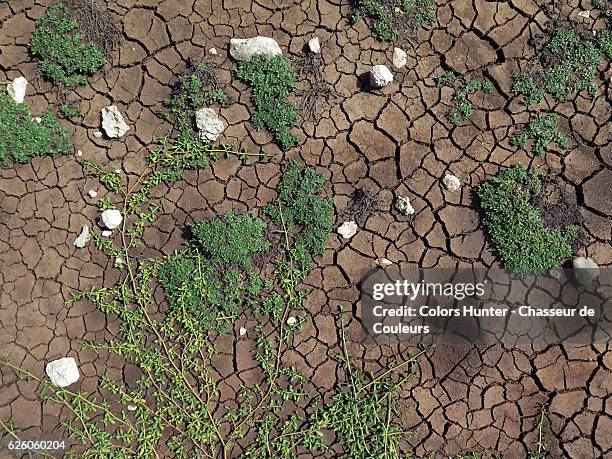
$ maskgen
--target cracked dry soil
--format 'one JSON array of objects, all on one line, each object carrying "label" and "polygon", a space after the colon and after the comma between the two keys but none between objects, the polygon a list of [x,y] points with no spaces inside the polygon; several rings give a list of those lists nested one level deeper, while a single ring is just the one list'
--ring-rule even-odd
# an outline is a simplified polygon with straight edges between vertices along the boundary
[{"label": "cracked dry soil", "polygon": [[[235,102],[220,112],[229,125],[221,140],[235,141],[248,150],[279,151],[266,131],[255,131],[248,121],[252,108],[247,87],[231,76],[236,64],[227,56],[230,37],[273,36],[287,54],[297,55],[315,33],[325,43],[323,76],[340,96],[325,107],[318,122],[306,121],[294,130],[304,141],[283,156],[292,157],[327,173],[326,191],[334,198],[337,216],[348,204],[355,188],[372,189],[380,205],[349,242],[335,234],[309,277],[308,321],[283,359],[303,372],[321,394],[330,391],[340,373],[332,354],[339,340],[333,315],[339,306],[357,311],[358,279],[383,256],[403,266],[446,267],[468,264],[490,266],[496,262],[482,230],[469,189],[503,167],[522,162],[557,174],[568,196],[580,206],[589,240],[577,254],[591,257],[601,266],[612,265],[612,150],[610,66],[603,71],[599,95],[593,100],[581,96],[555,107],[570,142],[567,151],[551,150],[542,158],[509,146],[516,127],[528,121],[527,111],[511,96],[511,76],[527,67],[535,52],[529,40],[543,33],[548,18],[542,7],[550,2],[523,0],[458,0],[442,2],[437,11],[438,25],[398,44],[409,51],[409,65],[395,72],[395,81],[382,91],[366,90],[363,76],[373,63],[391,66],[392,46],[375,41],[364,22],[348,25],[349,4],[342,0],[275,1],[215,0],[119,0],[103,2],[122,22],[125,43],[114,54],[114,64],[75,90],[85,115],[78,124],[67,122],[76,148],[87,158],[132,175],[144,167],[144,152],[167,127],[156,114],[187,59],[215,46],[220,55],[206,57],[218,66],[218,76]],[[545,435],[550,445],[550,457],[594,458],[612,455],[612,347],[604,343],[575,348],[553,345],[516,349],[502,346],[440,347],[419,362],[420,374],[402,390],[402,417],[406,426],[417,431],[411,441],[417,457],[456,455],[467,450],[495,451],[507,458],[524,458],[537,440],[536,423],[541,403],[550,403]],[[65,355],[76,356],[81,372],[80,389],[95,390],[99,373],[131,381],[135,370],[115,358],[98,357],[80,348],[79,340],[108,338],[115,324],[84,301],[68,307],[63,304],[76,289],[114,282],[119,274],[91,244],[79,250],[71,244],[83,225],[96,221],[96,200],[105,196],[95,179],[87,177],[73,156],[36,158],[29,164],[0,169],[0,356],[42,375],[45,362]],[[156,191],[166,212],[146,232],[141,257],[172,253],[183,241],[184,227],[196,219],[218,215],[228,210],[258,210],[273,198],[283,157],[273,159],[221,160],[198,172],[188,172],[176,186]],[[37,69],[26,48],[36,20],[45,10],[49,1],[11,0],[0,4],[0,79],[7,80],[23,74],[32,83]],[[3,371],[0,390],[0,418],[14,420],[25,438],[57,439],[59,408],[39,402],[36,386]],[[484,76],[494,84],[492,93],[479,97],[470,119],[453,129],[444,118],[451,96],[432,81],[442,71],[441,63],[464,75]],[[240,383],[259,377],[251,355],[252,341],[235,334],[222,337],[214,370],[223,383],[222,396],[231,399]],[[359,326],[352,320],[350,352],[368,369],[379,370],[387,357],[408,355],[413,350],[401,345],[368,347],[359,343]],[[116,103],[132,129],[124,138],[110,141],[93,135],[99,128],[101,107]],[[27,101],[38,114],[56,100],[50,83],[39,82],[29,87]],[[391,211],[394,195],[410,195],[416,213],[413,223]],[[439,180],[449,171],[463,180],[461,191],[449,194]],[[572,19],[590,2],[569,0],[561,6]],[[86,195],[91,188],[101,192],[95,200]]]}]

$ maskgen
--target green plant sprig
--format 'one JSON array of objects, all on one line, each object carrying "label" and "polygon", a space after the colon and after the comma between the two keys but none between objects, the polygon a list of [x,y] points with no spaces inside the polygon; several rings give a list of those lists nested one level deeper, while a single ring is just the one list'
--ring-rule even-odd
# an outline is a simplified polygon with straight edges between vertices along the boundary
[{"label": "green plant sprig", "polygon": [[455,89],[451,98],[453,102],[454,106],[449,109],[446,114],[446,118],[452,125],[456,126],[469,117],[472,112],[473,105],[469,98],[470,95],[480,91],[489,94],[492,90],[492,84],[487,81],[483,81],[472,79],[465,80],[459,77],[452,71],[448,71],[434,79],[437,85],[446,86]]}]

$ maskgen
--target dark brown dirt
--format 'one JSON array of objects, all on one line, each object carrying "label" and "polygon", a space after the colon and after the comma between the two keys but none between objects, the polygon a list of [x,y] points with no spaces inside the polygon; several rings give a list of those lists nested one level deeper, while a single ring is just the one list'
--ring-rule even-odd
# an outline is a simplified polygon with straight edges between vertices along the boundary
[{"label": "dark brown dirt", "polygon": [[[236,66],[227,53],[231,37],[272,36],[288,54],[297,55],[315,33],[326,43],[323,54],[325,80],[341,95],[335,103],[325,107],[317,123],[306,121],[294,130],[304,140],[301,146],[273,159],[240,161],[234,158],[218,161],[202,171],[188,173],[175,187],[157,192],[166,212],[145,234],[147,256],[170,253],[182,244],[185,225],[230,210],[259,209],[272,199],[284,157],[298,158],[328,175],[327,191],[333,195],[337,213],[348,205],[355,190],[367,187],[376,194],[380,210],[371,214],[348,243],[335,234],[307,281],[312,290],[308,303],[309,321],[285,357],[325,393],[336,382],[337,364],[331,357],[339,342],[333,317],[339,306],[357,311],[358,281],[382,256],[402,266],[494,265],[495,260],[477,220],[469,189],[501,168],[521,162],[537,167],[544,164],[557,170],[564,190],[580,208],[589,242],[577,254],[592,257],[601,267],[612,265],[612,159],[609,66],[602,70],[601,94],[593,101],[584,97],[557,106],[565,131],[574,133],[568,150],[537,158],[509,146],[514,128],[528,121],[527,111],[510,96],[511,76],[519,70],[529,71],[528,62],[536,54],[529,39],[545,32],[547,16],[533,0],[502,2],[483,0],[441,2],[437,15],[439,25],[399,45],[411,51],[408,67],[395,71],[395,81],[382,91],[366,92],[359,78],[374,64],[391,64],[392,46],[377,42],[363,23],[348,26],[349,5],[337,0],[290,2],[227,0],[115,0],[104,3],[117,18],[122,18],[125,42],[114,54],[114,67],[77,90],[85,116],[81,124],[69,124],[75,146],[87,158],[133,175],[144,167],[144,151],[169,127],[156,115],[188,58],[215,46],[220,55],[210,57],[218,66],[218,77],[236,103],[220,110],[229,125],[222,140],[238,143],[247,150],[279,152],[266,131],[255,131],[248,121],[252,109],[246,87],[231,76]],[[417,456],[447,457],[469,450],[498,451],[505,458],[523,458],[536,441],[535,424],[541,403],[551,403],[546,434],[552,457],[601,458],[612,454],[611,349],[607,343],[572,349],[558,345],[509,350],[501,346],[460,348],[439,346],[433,355],[420,361],[420,376],[403,390],[403,422],[417,433],[411,441]],[[66,355],[76,357],[83,377],[77,385],[84,390],[95,389],[99,374],[130,380],[130,371],[119,359],[99,357],[80,348],[80,340],[108,338],[108,318],[83,301],[69,307],[63,304],[75,290],[114,282],[118,274],[92,245],[76,250],[72,244],[82,226],[96,221],[96,200],[105,196],[96,180],[87,177],[73,156],[34,159],[30,164],[0,169],[0,356],[41,375],[47,361]],[[0,81],[23,75],[32,82],[37,69],[26,48],[36,18],[42,15],[49,1],[10,0],[0,4]],[[40,403],[34,383],[17,382],[12,373],[0,372],[0,419],[13,419],[25,438],[63,438],[57,424],[58,408]],[[482,73],[494,83],[494,91],[480,100],[469,120],[452,129],[444,118],[451,96],[433,82],[444,66],[461,74]],[[221,338],[215,368],[225,399],[232,399],[241,381],[254,381],[257,375],[251,353],[252,341],[231,335]],[[367,369],[378,370],[390,357],[415,351],[401,347],[369,347],[359,344],[358,326],[353,322],[351,352]],[[116,103],[132,130],[122,139],[112,141],[92,135],[100,128],[100,108]],[[55,102],[49,83],[28,87],[27,101],[38,114]],[[412,223],[390,211],[395,195],[409,195],[417,213]],[[440,183],[447,171],[461,178],[462,190],[451,194]],[[562,6],[564,13],[575,19],[582,1],[572,0]],[[599,27],[602,20],[582,20],[590,27]],[[90,188],[100,193],[94,201],[86,195]],[[253,323],[237,323],[252,330]]]}]

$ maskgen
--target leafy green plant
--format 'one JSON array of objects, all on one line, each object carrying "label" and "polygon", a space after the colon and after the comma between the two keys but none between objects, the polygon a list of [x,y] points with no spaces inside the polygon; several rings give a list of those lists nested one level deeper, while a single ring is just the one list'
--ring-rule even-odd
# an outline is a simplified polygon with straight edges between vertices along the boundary
[{"label": "leafy green plant", "polygon": [[297,77],[290,60],[283,56],[270,56],[259,54],[252,57],[250,61],[241,63],[237,71],[237,77],[252,85],[252,100],[255,107],[255,112],[251,118],[251,122],[258,129],[265,127],[272,133],[277,144],[284,150],[299,144],[299,138],[288,131],[297,123],[297,106],[287,100],[290,93],[295,90],[297,83]]},{"label": "leafy green plant", "polygon": [[469,99],[470,95],[480,91],[487,93],[492,92],[492,86],[490,82],[483,81],[472,79],[464,80],[456,76],[453,71],[448,71],[434,79],[437,85],[452,87],[454,91],[452,98],[454,106],[447,111],[446,116],[448,121],[452,124],[456,126],[469,117],[472,112],[473,107],[472,103]]},{"label": "leafy green plant", "polygon": [[266,212],[277,225],[284,224],[291,232],[295,227],[300,228],[293,245],[295,251],[294,256],[300,265],[307,266],[314,256],[322,255],[327,241],[331,235],[332,229],[333,199],[322,199],[318,194],[319,188],[323,185],[324,177],[313,169],[303,170],[295,160],[289,160],[286,164],[282,178],[277,189],[278,195],[275,203],[271,204],[266,208]]},{"label": "leafy green plant", "polygon": [[179,76],[170,97],[165,103],[160,113],[163,118],[171,123],[177,132],[182,133],[187,130],[196,131],[195,124],[195,112],[204,106],[214,103],[225,104],[229,102],[229,98],[218,82],[213,68],[204,63],[195,64],[188,60],[187,70]]},{"label": "leafy green plant", "polygon": [[567,148],[567,139],[566,135],[559,131],[557,127],[558,115],[553,113],[543,116],[538,116],[531,120],[523,130],[511,140],[511,144],[520,148],[525,148],[528,141],[533,139],[532,152],[539,156],[544,155],[547,147],[552,142],[556,143],[558,147],[563,149]]},{"label": "leafy green plant", "polygon": [[514,76],[514,82],[512,90],[515,94],[524,96],[522,102],[526,105],[536,104],[542,102],[544,99],[544,92],[528,74],[520,73]]},{"label": "leafy green plant", "polygon": [[571,243],[577,235],[577,227],[569,226],[560,229],[547,227],[540,212],[532,203],[534,198],[540,194],[542,185],[538,172],[528,171],[524,165],[520,164],[502,171],[479,186],[477,192],[480,202],[480,207],[484,215],[483,222],[486,231],[504,266],[509,269],[520,274],[540,273],[545,270],[558,268],[559,264],[572,255]]},{"label": "leafy green plant", "polygon": [[68,10],[64,4],[60,2],[51,6],[42,17],[38,19],[29,44],[32,54],[39,59],[39,66],[43,74],[56,84],[70,87],[86,83],[87,76],[92,75],[104,65],[106,61],[105,55],[95,44],[86,42],[84,37],[80,34],[78,24],[71,18]]},{"label": "leafy green plant", "polygon": [[395,42],[406,28],[415,30],[420,28],[427,24],[433,25],[436,21],[435,0],[392,0],[388,1],[380,0],[355,0],[352,5],[353,9],[351,16],[351,20],[354,24],[366,17],[371,30],[380,41],[389,42]]},{"label": "leafy green plant", "polygon": [[61,127],[53,114],[47,113],[39,117],[40,123],[37,119],[33,119],[27,104],[14,102],[6,92],[6,88],[2,86],[0,90],[0,159],[4,166],[8,166],[10,158],[19,163],[27,163],[32,157],[48,155],[53,156],[60,154],[67,154],[72,148],[72,143],[65,128]]},{"label": "leafy green plant", "polygon": [[84,112],[78,108],[78,107],[72,104],[66,103],[64,103],[60,105],[59,110],[60,115],[65,118],[70,118],[78,116],[83,116]]},{"label": "leafy green plant", "polygon": [[262,281],[252,269],[251,256],[268,248],[269,243],[262,238],[262,232],[266,226],[263,221],[247,214],[234,215],[231,211],[222,217],[209,220],[199,220],[190,227],[195,241],[186,249],[178,251],[172,256],[165,258],[161,263],[157,274],[171,309],[187,310],[200,321],[200,326],[206,330],[215,330],[220,333],[226,333],[236,317],[240,305],[254,306],[262,287]]},{"label": "leafy green plant", "polygon": [[522,103],[528,105],[541,102],[544,98],[544,93],[550,94],[558,102],[563,102],[572,94],[585,91],[593,98],[597,92],[597,86],[594,82],[597,74],[597,68],[601,63],[604,55],[612,58],[612,39],[609,31],[605,29],[600,32],[596,40],[588,39],[580,36],[576,31],[561,27],[554,30],[548,43],[545,48],[540,54],[542,69],[530,75],[521,73],[516,76],[512,89],[515,94],[524,96]]}]

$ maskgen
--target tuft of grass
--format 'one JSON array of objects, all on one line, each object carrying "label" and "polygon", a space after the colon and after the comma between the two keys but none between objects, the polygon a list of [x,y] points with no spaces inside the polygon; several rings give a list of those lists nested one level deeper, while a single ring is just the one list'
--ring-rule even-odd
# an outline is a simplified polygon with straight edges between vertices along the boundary
[{"label": "tuft of grass", "polygon": [[395,42],[403,32],[409,29],[416,30],[428,24],[433,26],[436,22],[435,0],[354,0],[352,7],[351,22],[355,23],[365,18],[371,30],[378,40],[385,42]]},{"label": "tuft of grass", "polygon": [[66,6],[62,3],[56,3],[50,7],[42,17],[38,19],[29,44],[30,50],[39,61],[41,73],[57,85],[70,87],[86,83],[88,76],[93,74],[107,62],[104,54],[95,44],[86,42],[84,38],[79,32],[79,27],[76,21],[72,20]]},{"label": "tuft of grass", "polygon": [[26,104],[14,102],[7,93],[5,87],[0,87],[0,159],[4,166],[8,166],[10,158],[19,163],[27,163],[32,157],[48,155],[53,156],[60,154],[67,154],[72,148],[72,143],[65,128],[61,127],[53,114],[47,113],[40,117],[40,123],[33,120],[29,108]]},{"label": "tuft of grass", "polygon": [[446,114],[447,121],[456,126],[469,117],[472,112],[473,106],[472,102],[469,100],[469,96],[479,91],[489,94],[492,90],[492,86],[490,82],[472,79],[464,80],[456,76],[453,71],[448,71],[434,79],[437,85],[452,87],[454,91],[452,98],[454,106],[449,109]]},{"label": "tuft of grass", "polygon": [[480,207],[484,215],[483,223],[486,231],[505,268],[520,274],[528,275],[556,268],[566,259],[572,255],[571,243],[577,235],[577,227],[569,226],[561,228],[551,228],[546,225],[540,212],[533,204],[533,200],[541,193],[542,187],[541,179],[536,171],[528,171],[524,165],[520,164],[502,171],[479,186],[476,191],[480,201]]},{"label": "tuft of grass", "polygon": [[520,148],[525,148],[528,141],[533,140],[532,152],[539,156],[544,155],[547,147],[553,141],[558,147],[563,149],[567,148],[567,136],[558,130],[557,123],[559,115],[552,113],[544,116],[538,116],[531,120],[523,130],[511,140],[511,144]]},{"label": "tuft of grass", "polygon": [[297,87],[297,75],[289,59],[283,56],[254,55],[249,62],[242,62],[237,70],[237,76],[252,86],[252,100],[256,110],[250,120],[257,129],[265,127],[272,133],[276,142],[282,150],[286,150],[299,144],[299,138],[288,131],[297,123],[297,106],[293,103],[289,102],[287,98]]}]

